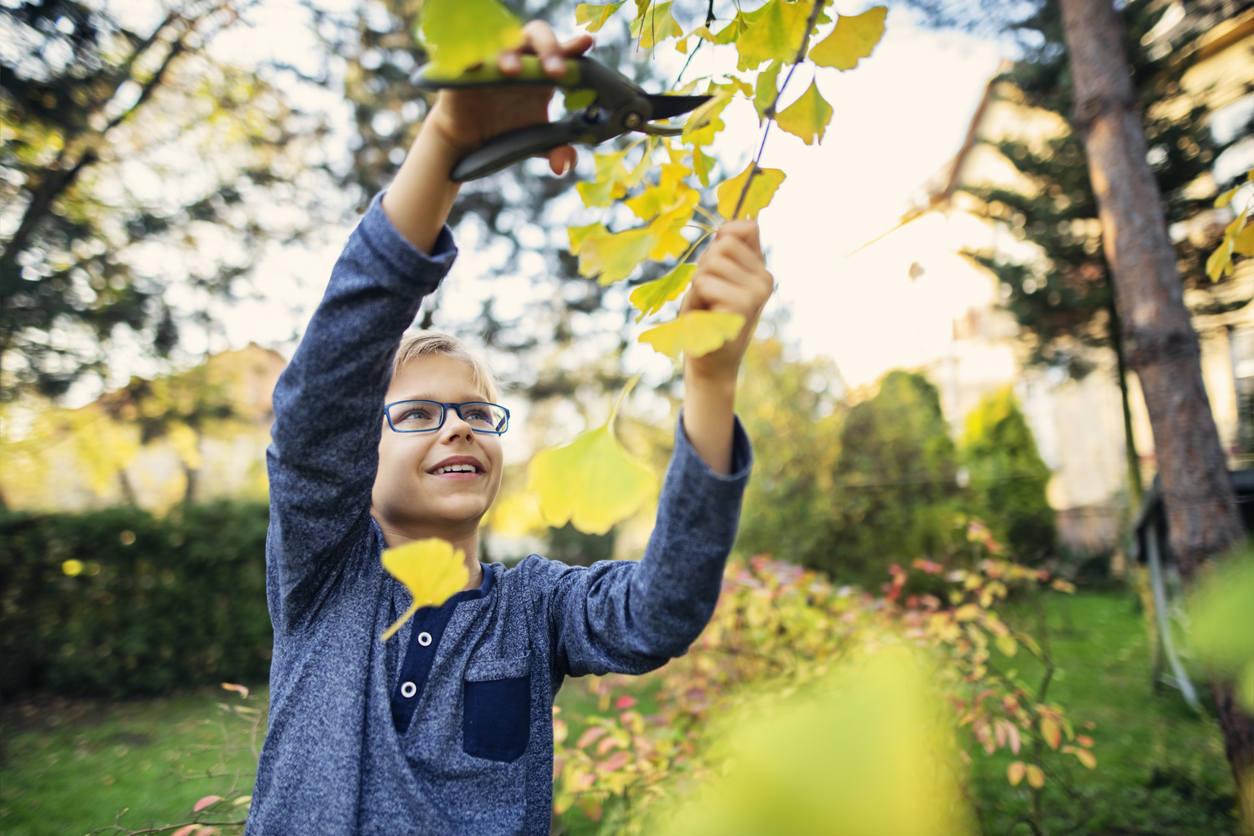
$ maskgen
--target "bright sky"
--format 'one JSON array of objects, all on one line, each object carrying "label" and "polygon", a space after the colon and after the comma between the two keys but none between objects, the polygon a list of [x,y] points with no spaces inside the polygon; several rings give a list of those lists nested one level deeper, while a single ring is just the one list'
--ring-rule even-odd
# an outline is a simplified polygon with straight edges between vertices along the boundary
[{"label": "bright sky", "polygon": [[[780,285],[771,309],[786,308],[790,317],[783,336],[798,344],[804,357],[822,354],[835,359],[851,386],[871,383],[889,368],[918,365],[942,355],[951,338],[951,317],[993,298],[992,282],[971,270],[953,253],[972,233],[937,216],[921,220],[851,257],[846,254],[892,227],[920,187],[958,150],[985,83],[1006,51],[1004,46],[953,32],[935,32],[914,27],[899,7],[889,14],[887,34],[871,58],[852,71],[822,70],[817,84],[836,112],[822,145],[810,147],[783,131],[772,129],[762,165],[784,169],[789,177],[760,219],[770,267]],[[318,299],[348,229],[337,231],[318,249],[277,252],[258,271],[258,298],[244,301],[223,312],[225,333],[209,343],[213,351],[249,343],[290,346]],[[252,15],[257,24],[251,31],[236,31],[218,47],[225,57],[241,61],[277,48],[289,59],[315,54],[308,34],[292,22],[303,17],[291,0],[273,0]],[[511,300],[510,281],[478,282],[476,264],[492,258],[464,236],[461,260],[447,284],[441,310],[474,312],[484,293],[494,293],[503,314],[528,291],[529,281],[516,282],[518,300]],[[760,133],[750,106],[743,101],[723,114],[728,124],[719,149],[731,167],[743,166]],[[804,68],[793,78],[785,98],[801,94],[811,80]],[[687,76],[716,70],[706,53],[697,57]],[[659,51],[665,67],[683,60],[666,44]],[[907,272],[914,261],[925,267],[923,277],[912,281]],[[858,12],[866,3],[838,3],[839,11]],[[204,350],[203,339],[192,334],[188,349]]]}]

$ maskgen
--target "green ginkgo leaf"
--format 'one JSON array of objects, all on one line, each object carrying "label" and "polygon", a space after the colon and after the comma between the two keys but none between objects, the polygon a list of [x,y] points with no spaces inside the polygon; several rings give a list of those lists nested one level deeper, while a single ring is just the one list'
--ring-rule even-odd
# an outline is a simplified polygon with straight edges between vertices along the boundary
[{"label": "green ginkgo leaf", "polygon": [[737,68],[741,71],[756,69],[762,62],[778,60],[792,64],[797,57],[813,5],[808,2],[789,2],[785,0],[770,0],[759,11],[759,15],[736,40],[739,59]]},{"label": "green ginkgo leaf", "polygon": [[[584,433],[568,444],[542,451],[534,456],[528,466],[528,490],[537,496],[542,517],[548,525],[559,528],[568,522],[583,533],[604,534],[614,525],[638,512],[656,494],[657,480],[651,470],[628,455],[622,448],[613,433],[613,424],[618,408],[617,403],[607,423],[598,429]],[[619,405],[635,383],[634,378],[619,399]]]},{"label": "green ginkgo leaf", "polygon": [[599,222],[586,225],[569,227],[567,231],[570,244],[569,250],[572,255],[578,255],[584,242],[592,237],[603,236],[610,234],[604,225]]},{"label": "green ginkgo leaf", "polygon": [[591,234],[583,239],[579,252],[579,273],[588,278],[597,277],[600,284],[608,285],[626,278],[649,256],[650,252],[658,243],[649,227],[629,229],[619,233]]},{"label": "green ginkgo leaf", "polygon": [[630,295],[630,301],[641,312],[635,321],[640,322],[644,317],[657,312],[668,302],[677,299],[688,286],[697,269],[697,264],[681,264],[662,277],[637,287]]},{"label": "green ginkgo leaf", "polygon": [[856,67],[860,59],[869,57],[884,34],[887,9],[883,6],[876,6],[859,15],[852,16],[840,15],[835,28],[829,36],[810,50],[808,57],[816,64],[845,71]]},{"label": "green ginkgo leaf", "polygon": [[420,38],[426,46],[432,58],[428,73],[433,76],[456,76],[471,67],[494,59],[499,52],[520,47],[525,41],[520,22],[505,6],[496,0],[427,0],[423,7],[419,30]]},{"label": "green ginkgo leaf", "polygon": [[742,314],[701,310],[685,313],[676,319],[644,332],[639,338],[639,342],[651,344],[656,351],[677,359],[684,353],[692,357],[700,357],[715,351],[728,341],[738,336],[745,323],[745,318]]},{"label": "green ginkgo leaf", "polygon": [[832,118],[833,109],[823,98],[819,92],[816,84],[813,80],[806,92],[792,104],[777,115],[776,122],[782,129],[799,137],[808,145],[812,144],[816,139],[821,142],[827,126]]},{"label": "green ginkgo leaf", "polygon": [[584,25],[588,32],[598,32],[604,25],[618,10],[624,2],[616,2],[603,5],[579,4],[575,11],[577,25]]},{"label": "green ginkgo leaf", "polygon": [[779,73],[783,65],[783,61],[775,60],[768,67],[760,72],[756,80],[756,86],[753,98],[754,104],[759,116],[759,121],[767,116],[767,111],[774,103],[778,94],[777,86]]},{"label": "green ginkgo leaf", "polygon": [[646,49],[651,48],[661,41],[674,37],[683,36],[682,28],[672,15],[672,2],[648,4],[639,17],[632,21],[631,35],[639,39],[639,46]]},{"label": "green ginkgo leaf", "polygon": [[630,173],[623,164],[627,151],[594,155],[595,171],[595,178],[593,182],[581,182],[576,184],[576,188],[586,207],[606,208],[615,200],[625,196]]},{"label": "green ginkgo leaf", "polygon": [[751,164],[738,176],[723,183],[717,188],[718,210],[721,216],[727,219],[745,218],[754,219],[760,211],[769,204],[775,192],[785,179],[784,171],[776,169],[759,169],[751,184],[738,213],[736,209],[755,164]]},{"label": "green ginkgo leaf", "polygon": [[426,606],[440,606],[449,598],[465,587],[469,577],[463,554],[444,539],[430,538],[411,542],[401,546],[385,550],[381,557],[383,568],[403,584],[411,594],[414,603],[381,635],[381,640],[386,641],[420,608]]}]

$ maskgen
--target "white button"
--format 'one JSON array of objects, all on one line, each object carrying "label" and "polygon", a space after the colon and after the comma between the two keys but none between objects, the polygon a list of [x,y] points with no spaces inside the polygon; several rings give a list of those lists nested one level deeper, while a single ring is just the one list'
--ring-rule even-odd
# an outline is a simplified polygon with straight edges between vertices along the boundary
[{"label": "white button", "polygon": [[416,693],[416,686],[414,682],[410,681],[405,681],[401,687],[401,694],[405,699],[412,698]]},{"label": "white button", "polygon": [[417,637],[418,642],[422,647],[426,647],[430,645],[432,641],[432,638],[429,632],[423,631]]}]

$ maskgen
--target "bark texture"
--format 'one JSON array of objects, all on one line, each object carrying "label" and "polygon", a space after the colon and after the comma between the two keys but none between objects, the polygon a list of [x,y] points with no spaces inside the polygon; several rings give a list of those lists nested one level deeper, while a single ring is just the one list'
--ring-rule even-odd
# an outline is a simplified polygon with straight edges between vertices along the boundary
[{"label": "bark texture", "polygon": [[[1232,548],[1244,538],[1234,493],[1202,378],[1198,337],[1191,325],[1157,187],[1148,160],[1142,118],[1134,102],[1130,70],[1122,45],[1122,25],[1111,0],[1061,0],[1075,93],[1074,122],[1083,140],[1102,225],[1105,254],[1112,269],[1116,299],[1128,361],[1139,377],[1151,423],[1172,549],[1187,583],[1206,560]],[[1254,721],[1237,707],[1227,686],[1212,684],[1228,757],[1240,785],[1254,767]]]}]

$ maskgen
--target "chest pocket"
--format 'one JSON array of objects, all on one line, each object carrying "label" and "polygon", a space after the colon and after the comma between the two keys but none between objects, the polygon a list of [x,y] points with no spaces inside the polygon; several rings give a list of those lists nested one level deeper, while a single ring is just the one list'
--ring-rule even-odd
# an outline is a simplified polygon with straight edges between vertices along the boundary
[{"label": "chest pocket", "polygon": [[530,654],[520,657],[476,662],[469,666],[465,675],[462,729],[464,752],[472,757],[507,763],[517,760],[526,751],[530,734]]}]

